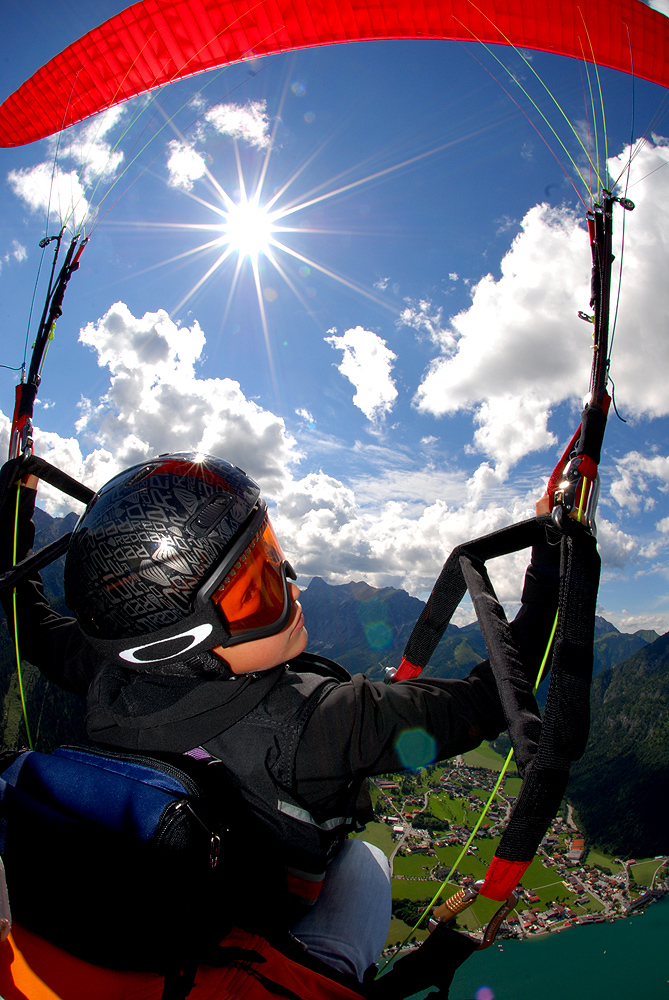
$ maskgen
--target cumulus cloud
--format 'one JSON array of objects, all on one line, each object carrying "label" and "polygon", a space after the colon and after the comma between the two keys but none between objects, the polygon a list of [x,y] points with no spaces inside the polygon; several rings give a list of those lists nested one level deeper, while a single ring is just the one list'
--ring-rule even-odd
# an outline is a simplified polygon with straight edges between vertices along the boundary
[{"label": "cumulus cloud", "polygon": [[[474,428],[472,447],[502,467],[509,467],[530,451],[546,449],[555,441],[548,424],[554,406],[565,401],[575,405],[589,384],[590,327],[577,318],[578,310],[588,310],[590,255],[583,220],[566,207],[534,206],[522,220],[521,229],[501,263],[501,277],[485,276],[473,287],[471,305],[448,320],[428,301],[408,304],[400,321],[430,339],[439,350],[415,393],[414,404],[423,413],[440,416],[466,410],[472,413]],[[669,367],[669,340],[664,333],[669,309],[669,287],[664,279],[666,233],[669,229],[669,171],[658,169],[669,163],[669,143],[657,137],[654,142],[642,142],[609,161],[613,177],[622,176],[633,151],[628,193],[636,202],[636,210],[626,221],[623,286],[612,365],[618,403],[630,416],[660,417],[669,413],[665,374]],[[620,235],[622,210],[616,206],[616,231]],[[615,245],[617,264],[623,255]]]},{"label": "cumulus cloud", "polygon": [[648,6],[669,17],[669,0],[643,0]]},{"label": "cumulus cloud", "polygon": [[638,554],[640,549],[638,541],[618,526],[604,518],[600,516],[597,520],[597,532],[598,546],[604,567],[606,572],[621,570]]},{"label": "cumulus cloud", "polygon": [[[93,191],[100,200],[99,184],[107,185],[115,177],[123,161],[123,153],[112,146],[107,137],[125,113],[120,106],[104,112],[81,126],[62,134],[59,146],[55,137],[46,141],[50,154],[47,160],[32,167],[9,171],[7,180],[14,192],[33,213],[49,213],[50,218],[76,229],[90,216],[93,207],[89,200]],[[57,149],[57,159],[53,161]]]},{"label": "cumulus cloud", "polygon": [[[440,346],[440,355],[434,359],[413,400],[420,411],[440,416],[463,409],[473,411],[475,426],[473,447],[507,469],[531,450],[547,448],[554,440],[547,426],[551,405],[564,398],[565,391],[588,385],[590,329],[577,318],[577,311],[587,305],[589,267],[587,238],[579,220],[572,213],[540,205],[528,212],[522,223],[522,230],[502,262],[499,281],[487,274],[473,289],[471,306],[451,319],[449,328],[431,321],[431,339]],[[409,317],[414,328],[423,317],[430,317],[430,307],[426,303]]]},{"label": "cumulus cloud", "polygon": [[168,185],[185,190],[191,190],[194,182],[202,177],[206,171],[206,163],[204,154],[197,152],[194,146],[179,140],[174,139],[168,145],[169,152],[167,161],[168,177]]},{"label": "cumulus cloud", "polygon": [[615,462],[618,475],[611,487],[611,494],[620,507],[635,513],[645,510],[653,510],[658,499],[658,492],[665,495],[669,492],[669,456],[655,455],[644,455],[638,451],[631,451]]},{"label": "cumulus cloud", "polygon": [[[398,500],[363,507],[350,487],[323,473],[294,480],[278,500],[274,520],[286,551],[301,576],[323,575],[334,584],[362,578],[376,586],[398,586],[425,598],[431,589],[445,559],[454,546],[468,539],[508,524],[511,517],[527,517],[530,507],[528,500],[514,504],[481,501],[474,483],[467,481],[461,484],[463,495],[460,503],[449,504],[443,500],[421,505],[418,514],[412,505]],[[490,566],[491,577],[501,599],[513,603],[518,601],[528,552],[493,561]],[[462,624],[473,619],[471,609],[463,609],[454,620]]]},{"label": "cumulus cloud", "polygon": [[341,336],[334,334],[325,338],[326,343],[343,352],[343,358],[337,369],[357,388],[352,401],[370,421],[378,421],[390,412],[398,394],[391,373],[396,356],[387,346],[385,341],[379,335],[358,326],[348,330]]},{"label": "cumulus cloud", "polygon": [[197,127],[189,139],[174,139],[168,145],[168,156],[167,160],[168,184],[172,187],[187,191],[191,190],[195,182],[207,173],[207,159],[203,148],[212,133],[224,135],[259,149],[266,149],[271,143],[270,124],[265,101],[250,101],[243,105],[224,103],[215,105],[204,112]]},{"label": "cumulus cloud", "polygon": [[[531,512],[530,496],[510,502],[506,494],[494,493],[495,471],[464,478],[455,471],[432,478],[417,469],[408,492],[406,474],[393,480],[389,471],[380,490],[344,482],[322,471],[299,474],[300,451],[282,419],[247,398],[233,379],[198,378],[197,365],[206,340],[198,323],[179,327],[162,309],[136,318],[124,303],[118,301],[100,319],[81,330],[80,340],[97,354],[98,364],[108,372],[109,383],[99,399],[82,400],[76,438],[35,429],[41,456],[87,484],[97,488],[123,468],[162,452],[189,449],[218,454],[243,468],[258,481],[275,510],[273,516],[287,551],[303,579],[318,574],[335,583],[363,577],[376,586],[398,585],[425,596],[451,548],[463,540],[494,529]],[[502,598],[517,599],[526,553],[498,565],[493,576]],[[42,485],[39,500],[51,514],[63,514],[74,506],[70,500]],[[7,448],[9,420],[0,416],[0,447]],[[471,612],[463,613],[462,621],[471,620]]]},{"label": "cumulus cloud", "polygon": [[[88,324],[80,333],[80,341],[96,352],[99,365],[110,373],[107,390],[96,400],[82,398],[76,438],[65,439],[39,430],[40,455],[95,488],[119,471],[150,456],[170,451],[193,450],[221,455],[261,481],[268,492],[281,492],[284,480],[300,457],[294,438],[287,431],[283,420],[245,397],[238,383],[230,379],[197,378],[196,366],[206,341],[197,321],[189,327],[176,325],[162,309],[136,318],[124,303],[116,302],[98,322]],[[62,495],[45,490],[49,513],[61,513],[70,508]]]},{"label": "cumulus cloud", "polygon": [[250,101],[243,105],[239,105],[232,103],[215,105],[205,113],[205,121],[211,125],[216,132],[237,139],[242,140],[255,147],[261,149],[267,148],[271,141],[268,118],[265,101]]}]

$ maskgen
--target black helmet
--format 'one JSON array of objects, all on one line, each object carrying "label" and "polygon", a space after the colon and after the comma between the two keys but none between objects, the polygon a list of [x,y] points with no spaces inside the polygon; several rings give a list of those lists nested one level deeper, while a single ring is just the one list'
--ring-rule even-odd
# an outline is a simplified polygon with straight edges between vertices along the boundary
[{"label": "black helmet", "polygon": [[[290,617],[291,605],[286,576],[294,576],[271,529],[258,485],[239,469],[222,460],[192,452],[161,456],[136,466],[113,478],[93,497],[74,530],[65,564],[65,598],[86,635],[103,653],[139,667],[187,659],[200,650],[239,643],[281,631]],[[231,611],[229,595],[255,571],[259,597],[255,610]]]}]

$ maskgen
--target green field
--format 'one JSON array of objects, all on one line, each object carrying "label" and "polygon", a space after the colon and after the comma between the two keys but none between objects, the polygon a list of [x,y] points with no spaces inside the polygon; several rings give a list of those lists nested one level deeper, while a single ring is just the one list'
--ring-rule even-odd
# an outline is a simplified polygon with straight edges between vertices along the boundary
[{"label": "green field", "polygon": [[406,880],[393,878],[392,883],[392,892],[393,898],[400,899],[404,898],[412,900],[418,900],[426,898],[432,898],[435,894],[439,887],[439,883],[433,880]]},{"label": "green field", "polygon": [[587,864],[592,866],[599,865],[606,868],[609,868],[613,875],[623,870],[624,866],[615,862],[611,856],[606,855],[599,851],[591,847],[587,856]]},{"label": "green field", "polygon": [[378,847],[389,857],[394,849],[395,843],[393,838],[392,827],[385,823],[375,822],[369,822],[364,830],[360,833],[351,834],[351,836],[364,840]]},{"label": "green field", "polygon": [[[411,930],[409,926],[394,916],[392,916],[387,941],[387,946],[396,944],[399,942],[404,942]],[[417,931],[413,932],[411,936],[419,940],[423,940],[427,937],[429,932],[422,925]]]},{"label": "green field", "polygon": [[[484,876],[487,866],[487,862],[479,857],[479,851],[472,854],[466,854],[458,864],[458,870],[461,875],[472,875],[475,879],[479,879]],[[461,845],[451,846],[436,848],[435,851],[441,863],[450,870],[458,857],[462,849]]]},{"label": "green field", "polygon": [[638,885],[650,887],[653,877],[655,873],[662,863],[662,859],[658,860],[654,859],[639,862],[631,867],[634,880]]},{"label": "green field", "polygon": [[[462,755],[466,764],[471,767],[481,767],[496,771],[501,771],[504,763],[504,758],[500,755],[487,743],[483,743],[475,750],[470,751]],[[517,773],[517,769],[513,759],[508,770],[509,773]]]},{"label": "green field", "polygon": [[450,799],[447,793],[437,793],[430,795],[428,802],[428,808],[437,819],[445,819],[450,823],[457,823],[466,824],[470,814],[466,812],[462,799]]},{"label": "green field", "polygon": [[506,776],[503,785],[503,790],[506,795],[516,798],[519,793],[522,783],[522,781],[518,776]]},{"label": "green field", "polygon": [[434,856],[423,854],[411,854],[404,856],[396,856],[393,863],[393,873],[396,875],[421,878],[425,877],[437,866],[438,862]]}]

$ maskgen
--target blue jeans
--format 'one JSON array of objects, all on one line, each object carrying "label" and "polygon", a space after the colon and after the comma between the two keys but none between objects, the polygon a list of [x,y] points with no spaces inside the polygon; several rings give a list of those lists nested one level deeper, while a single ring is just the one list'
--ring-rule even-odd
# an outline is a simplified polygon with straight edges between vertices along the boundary
[{"label": "blue jeans", "polygon": [[319,897],[312,909],[291,928],[293,934],[306,945],[310,953],[340,972],[355,975],[358,980],[362,981],[365,970],[377,960],[386,943],[391,915],[391,879],[387,858],[381,850],[360,839],[348,839],[330,865]]}]

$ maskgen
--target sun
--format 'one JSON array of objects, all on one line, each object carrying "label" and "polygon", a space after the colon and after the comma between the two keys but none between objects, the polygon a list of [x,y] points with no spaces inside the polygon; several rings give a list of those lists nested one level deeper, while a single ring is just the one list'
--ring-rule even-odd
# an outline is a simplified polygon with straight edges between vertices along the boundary
[{"label": "sun", "polygon": [[267,255],[271,244],[274,227],[271,213],[255,199],[248,200],[244,197],[240,202],[231,206],[227,212],[227,218],[223,227],[224,235],[221,242],[227,244],[233,252],[237,252],[240,257],[247,257],[254,261],[262,254]]}]

